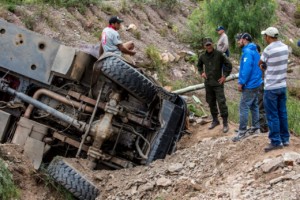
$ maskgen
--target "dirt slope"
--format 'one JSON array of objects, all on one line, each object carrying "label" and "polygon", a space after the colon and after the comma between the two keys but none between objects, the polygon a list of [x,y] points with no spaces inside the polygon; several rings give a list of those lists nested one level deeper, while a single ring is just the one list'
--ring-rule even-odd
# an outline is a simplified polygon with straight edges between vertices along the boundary
[{"label": "dirt slope", "polygon": [[[205,199],[300,199],[300,168],[298,155],[300,144],[300,138],[292,137],[291,147],[265,154],[262,149],[268,142],[267,135],[257,135],[237,143],[230,141],[234,134],[235,124],[231,124],[229,133],[225,136],[221,131],[221,126],[211,131],[207,130],[207,125],[199,125],[191,126],[191,134],[184,136],[178,145],[178,151],[164,160],[157,161],[148,166],[142,166],[131,169],[125,169],[117,171],[103,171],[93,173],[83,168],[91,177],[101,192],[98,199],[163,199],[167,200],[180,199],[200,200]],[[74,9],[55,9],[51,7],[44,7],[41,13],[39,6],[23,7],[18,7],[14,13],[9,12],[0,8],[0,18],[24,27],[25,23],[31,23],[33,30],[61,41],[67,45],[74,46],[80,46],[88,44],[94,44],[98,42],[97,34],[106,26],[106,22],[110,15],[94,6],[90,7],[84,15]],[[131,9],[125,13],[118,13],[125,21],[125,27],[132,23],[137,25],[140,32],[141,38],[137,39],[136,33],[121,30],[121,35],[124,40],[134,40],[139,52],[135,59],[141,63],[148,63],[144,52],[146,45],[155,44],[161,52],[167,51],[176,52],[183,50],[190,50],[187,44],[180,44],[175,34],[168,24],[172,24],[182,31],[186,26],[187,16],[196,5],[188,0],[183,0],[183,7],[178,10],[176,14],[170,15],[155,8],[146,6],[142,9]],[[0,155],[7,163],[21,192],[21,199],[39,199],[64,199],[48,187],[47,178],[35,171],[26,158],[22,156],[22,150],[14,145],[6,145],[0,144]],[[280,28],[290,38],[300,38],[300,32],[294,25],[290,15],[294,8],[285,1],[279,1],[281,6],[277,14],[280,19],[279,24],[286,24]],[[192,65],[181,61],[172,65],[172,69],[178,69],[185,72],[183,79],[189,79],[194,72],[190,70]],[[236,100],[235,82],[226,85],[226,92],[228,97]],[[204,91],[195,92],[204,103]],[[292,157],[288,162],[280,160],[283,156],[287,157],[285,153]],[[267,166],[272,161],[274,170]],[[78,166],[81,161],[72,160]],[[294,68],[299,67],[298,62]],[[235,65],[239,64],[235,60]]]},{"label": "dirt slope", "polygon": [[[208,124],[193,126],[191,135],[185,135],[179,143],[177,152],[163,160],[158,160],[147,166],[141,166],[130,169],[125,169],[114,171],[91,171],[84,168],[85,160],[69,159],[70,163],[77,167],[82,173],[86,173],[100,190],[100,196],[96,199],[163,199],[167,200],[184,199],[200,200],[206,199],[299,199],[300,185],[300,139],[292,136],[291,141],[291,146],[283,149],[267,153],[263,153],[263,148],[269,142],[266,134],[255,135],[237,143],[233,143],[231,139],[234,135],[235,124],[230,124],[230,132],[226,135],[222,133],[220,126],[213,130],[208,131]],[[20,149],[14,145],[0,145],[1,157],[5,159],[14,176],[15,180],[22,192],[21,199],[63,199],[47,188],[41,180],[46,180],[38,173],[33,171],[30,164],[20,153]]]}]

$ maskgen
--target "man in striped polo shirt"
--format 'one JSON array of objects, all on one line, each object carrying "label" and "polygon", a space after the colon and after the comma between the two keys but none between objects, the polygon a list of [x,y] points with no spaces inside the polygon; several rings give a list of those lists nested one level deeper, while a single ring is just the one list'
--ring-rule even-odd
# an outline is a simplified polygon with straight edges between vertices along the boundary
[{"label": "man in striped polo shirt", "polygon": [[271,142],[264,150],[266,152],[277,149],[281,148],[289,145],[289,141],[290,135],[288,129],[288,121],[286,105],[287,96],[286,95],[286,86],[287,88],[286,79],[287,74],[288,54],[288,46],[278,40],[279,31],[274,27],[270,27],[260,33],[264,36],[264,39],[268,45],[264,50],[261,57],[259,64],[260,68],[265,71],[264,86],[264,105],[268,122],[269,130],[269,138]]}]

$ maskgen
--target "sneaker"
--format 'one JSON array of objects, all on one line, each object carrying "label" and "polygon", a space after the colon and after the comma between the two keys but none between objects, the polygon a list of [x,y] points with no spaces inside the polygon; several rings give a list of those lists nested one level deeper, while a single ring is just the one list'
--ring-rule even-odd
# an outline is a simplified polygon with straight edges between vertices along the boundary
[{"label": "sneaker", "polygon": [[277,145],[269,144],[265,149],[264,147],[264,151],[267,152],[278,149],[282,149],[284,147],[280,144],[281,145]]},{"label": "sneaker", "polygon": [[228,124],[224,124],[223,127],[223,133],[227,133],[229,130],[229,128]]},{"label": "sneaker", "polygon": [[252,128],[249,132],[250,135],[259,134],[261,133],[259,128]]},{"label": "sneaker", "polygon": [[290,144],[288,141],[287,142],[283,142],[283,146],[289,146]]},{"label": "sneaker", "polygon": [[233,142],[235,142],[239,141],[245,137],[246,135],[246,131],[238,131],[238,134],[233,138],[232,139]]},{"label": "sneaker", "polygon": [[213,121],[211,125],[210,125],[208,129],[212,129],[219,125],[221,123],[218,121]]}]

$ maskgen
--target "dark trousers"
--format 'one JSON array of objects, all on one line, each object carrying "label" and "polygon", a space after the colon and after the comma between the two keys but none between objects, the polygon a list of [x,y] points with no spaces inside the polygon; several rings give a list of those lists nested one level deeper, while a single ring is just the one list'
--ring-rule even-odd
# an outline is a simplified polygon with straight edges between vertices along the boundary
[{"label": "dark trousers", "polygon": [[263,83],[260,87],[258,97],[259,113],[259,120],[260,128],[261,132],[268,132],[268,126],[267,122],[266,115],[264,107],[263,99],[264,91],[264,85]]},{"label": "dark trousers", "polygon": [[224,92],[224,85],[219,86],[215,86],[205,85],[206,97],[206,101],[209,105],[211,114],[214,120],[215,119],[216,119],[219,113],[218,108],[219,106],[220,113],[222,118],[226,120],[227,120],[228,116],[228,109],[226,104],[226,100]]}]

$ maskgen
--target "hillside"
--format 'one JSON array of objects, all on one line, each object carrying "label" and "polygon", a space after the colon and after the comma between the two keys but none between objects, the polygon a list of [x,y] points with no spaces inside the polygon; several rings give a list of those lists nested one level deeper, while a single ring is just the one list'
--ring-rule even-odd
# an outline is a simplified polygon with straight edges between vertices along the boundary
[{"label": "hillside", "polygon": [[[147,166],[142,166],[114,171],[103,171],[91,172],[85,168],[85,160],[69,159],[72,163],[89,176],[100,191],[99,199],[119,199],[144,199],[167,200],[240,199],[300,199],[300,139],[293,135],[289,147],[274,152],[264,153],[263,149],[268,143],[267,134],[255,135],[235,144],[230,140],[235,134],[236,124],[231,121],[229,134],[223,135],[220,126],[213,130],[208,130],[208,123],[201,125],[195,122],[190,124],[189,130],[190,134],[184,135],[178,145],[177,151],[163,160],[158,160]],[[155,78],[159,79],[158,69],[153,68],[151,61],[147,55],[146,50],[150,45],[154,45],[160,53],[168,52],[175,56],[181,56],[178,62],[170,62],[164,70],[165,76],[162,85],[173,88],[196,84],[201,81],[193,64],[189,62],[181,55],[194,50],[187,44],[180,42],[181,34],[187,30],[187,18],[196,6],[195,1],[182,0],[180,6],[173,12],[168,12],[155,6],[142,5],[141,7],[134,7],[130,4],[125,7],[118,1],[107,1],[108,7],[99,7],[92,5],[83,13],[76,9],[54,8],[50,6],[33,5],[29,6],[17,6],[13,12],[9,11],[3,7],[0,7],[0,18],[23,27],[29,27],[34,31],[60,41],[66,45],[82,49],[91,49],[98,43],[98,39],[102,29],[107,26],[107,20],[112,15],[117,14],[124,19],[124,26],[120,32],[123,41],[134,40],[138,54],[134,58],[138,66],[143,68]],[[67,198],[60,194],[57,184],[51,182],[42,171],[36,171],[22,154],[22,149],[14,145],[8,144],[0,144],[0,156],[6,163],[13,176],[14,181],[20,189],[20,199],[53,200]],[[292,19],[296,5],[287,1],[278,0],[279,6],[277,11],[278,23],[274,25],[288,38],[294,41],[300,38],[300,29],[296,27]],[[299,89],[300,58],[290,55],[289,74],[288,84]],[[239,96],[236,87],[236,81],[226,83],[226,93],[228,102],[239,102]],[[205,94],[203,90],[186,93],[188,99],[192,95],[199,97],[204,104],[204,109],[208,110],[205,101]],[[238,72],[238,61],[239,55],[233,55],[231,59],[235,66],[233,74]],[[137,30],[125,30],[130,24],[136,24]]]}]

